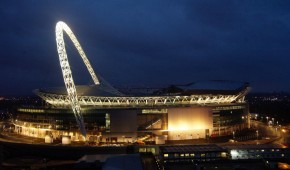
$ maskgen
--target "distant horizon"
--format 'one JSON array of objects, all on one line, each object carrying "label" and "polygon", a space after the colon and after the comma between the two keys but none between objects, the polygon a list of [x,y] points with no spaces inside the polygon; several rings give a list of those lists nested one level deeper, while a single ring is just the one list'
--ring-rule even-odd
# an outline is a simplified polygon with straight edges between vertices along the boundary
[{"label": "distant horizon", "polygon": [[[250,89],[248,94],[290,94],[290,91],[279,90],[275,91],[259,91],[253,90],[253,89],[250,85]],[[0,97],[27,97],[38,96],[32,92],[37,89],[34,89],[29,93],[25,94],[0,94]],[[118,89],[127,88],[138,88],[142,89],[149,88],[161,88],[163,87],[151,86],[137,86],[133,85],[131,86],[129,85],[125,87],[124,86],[120,87],[121,86],[113,86]],[[54,87],[44,87],[38,88],[38,89],[45,88],[57,88],[62,87],[64,88],[66,86],[56,86]],[[164,87],[168,87],[174,84],[170,84],[167,86],[162,86]],[[89,84],[88,86],[90,86]]]}]

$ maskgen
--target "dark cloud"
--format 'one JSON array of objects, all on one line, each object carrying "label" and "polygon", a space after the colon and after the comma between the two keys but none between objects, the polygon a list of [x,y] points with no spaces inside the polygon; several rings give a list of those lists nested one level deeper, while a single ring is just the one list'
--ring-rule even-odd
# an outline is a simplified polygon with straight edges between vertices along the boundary
[{"label": "dark cloud", "polygon": [[[252,84],[254,91],[290,91],[290,56],[290,1],[232,1],[228,0],[216,1],[153,1],[153,0],[138,2],[132,0],[118,1],[83,1],[79,0],[71,1],[67,0],[61,1],[52,0],[38,1],[34,0],[20,1],[0,1],[0,39],[1,51],[0,64],[1,80],[0,95],[30,94],[33,89],[42,87],[57,86],[63,86],[63,82],[56,49],[54,28],[57,21],[62,20],[66,22],[75,33],[97,72],[108,81],[118,86],[131,85],[149,85],[153,86],[174,83],[183,83],[202,80],[221,79],[248,81]],[[72,43],[67,39],[67,48],[76,84],[86,84],[91,82],[88,74]]]}]

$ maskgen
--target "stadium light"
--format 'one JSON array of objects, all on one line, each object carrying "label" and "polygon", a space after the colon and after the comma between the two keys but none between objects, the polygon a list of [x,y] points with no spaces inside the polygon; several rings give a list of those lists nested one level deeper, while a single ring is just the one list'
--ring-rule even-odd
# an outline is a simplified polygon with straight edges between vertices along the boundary
[{"label": "stadium light", "polygon": [[80,103],[79,103],[76,89],[74,81],[72,76],[72,72],[68,61],[67,54],[64,41],[63,32],[67,32],[66,33],[69,37],[73,43],[79,53],[89,72],[93,80],[96,85],[99,85],[100,83],[93,69],[82,48],[80,44],[75,36],[71,30],[67,25],[67,24],[61,21],[59,21],[56,25],[55,34],[56,32],[56,37],[57,49],[58,53],[64,81],[67,91],[71,106],[78,124],[81,132],[84,137],[86,137],[86,132],[82,114],[81,111]]}]

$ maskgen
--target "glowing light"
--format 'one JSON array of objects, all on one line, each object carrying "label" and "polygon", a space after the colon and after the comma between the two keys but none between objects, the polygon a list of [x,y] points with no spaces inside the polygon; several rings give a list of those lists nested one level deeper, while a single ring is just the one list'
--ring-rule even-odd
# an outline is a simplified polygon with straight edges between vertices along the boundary
[{"label": "glowing light", "polygon": [[[152,106],[157,106],[180,105],[199,105],[228,103],[232,103],[239,95],[219,95],[212,97],[212,95],[202,94],[204,95],[196,95],[177,97],[179,96],[151,96],[147,97],[139,96],[130,97],[132,96],[113,97],[91,96],[78,96],[79,103],[83,106],[88,106],[109,107],[107,106],[114,107],[126,106],[133,107],[131,106],[138,107],[142,108],[149,105]],[[47,102],[52,105],[57,106],[66,106],[70,105],[70,101],[67,95],[57,94],[46,93],[36,90],[35,93]]]},{"label": "glowing light", "polygon": [[227,153],[226,152],[222,152],[221,155],[221,157],[225,158],[227,155]]},{"label": "glowing light", "polygon": [[278,168],[281,169],[290,169],[290,165],[286,163],[284,163],[278,162]]},{"label": "glowing light", "polygon": [[195,123],[191,125],[186,124],[186,122],[184,123],[179,123],[171,124],[169,128],[167,129],[170,131],[180,131],[195,130],[206,129],[209,127],[207,126],[201,122],[199,123]]},{"label": "glowing light", "polygon": [[231,150],[230,153],[232,157],[236,157],[240,154],[235,150]]},{"label": "glowing light", "polygon": [[171,108],[169,109],[168,110],[168,130],[171,131],[180,131],[195,130],[208,129],[212,129],[212,113],[210,110],[202,108]]},{"label": "glowing light", "polygon": [[96,85],[100,84],[98,79],[93,69],[82,48],[80,44],[75,36],[71,30],[64,22],[60,21],[56,24],[56,28],[55,32],[56,34],[57,50],[59,55],[59,59],[62,71],[64,81],[67,91],[70,102],[70,104],[74,113],[76,120],[80,128],[80,130],[83,136],[86,137],[86,132],[80,105],[77,94],[72,74],[68,60],[63,36],[63,32],[65,31],[77,49],[87,68],[93,80]]}]

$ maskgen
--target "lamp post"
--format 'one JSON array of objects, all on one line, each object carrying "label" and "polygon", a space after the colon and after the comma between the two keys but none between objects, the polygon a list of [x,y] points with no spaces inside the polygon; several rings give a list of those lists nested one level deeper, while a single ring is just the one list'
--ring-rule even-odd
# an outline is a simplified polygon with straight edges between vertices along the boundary
[{"label": "lamp post", "polygon": [[258,141],[259,132],[257,129],[256,132],[257,139]]},{"label": "lamp post", "polygon": [[232,132],[233,136],[233,140],[235,137],[235,131]]},{"label": "lamp post", "polygon": [[269,125],[269,122],[268,121],[269,117],[268,116],[266,117],[267,121],[267,125]]},{"label": "lamp post", "polygon": [[285,136],[286,130],[284,129],[282,129],[283,141],[284,145],[285,143],[286,139],[285,141]]}]

